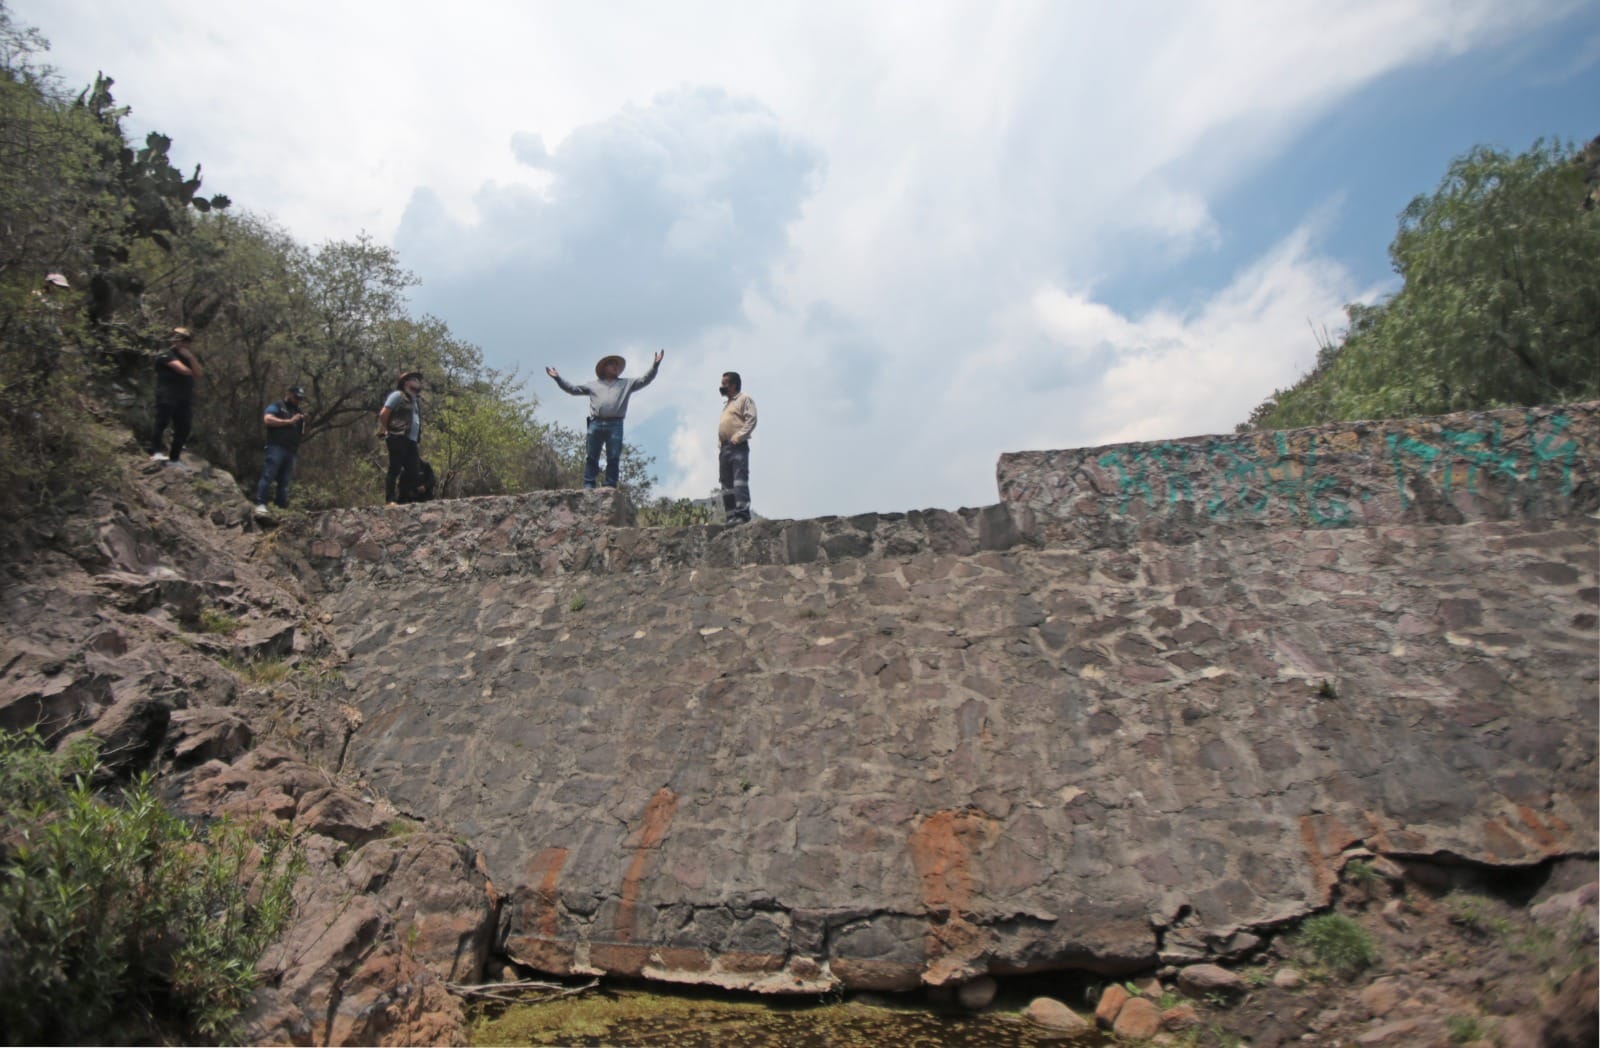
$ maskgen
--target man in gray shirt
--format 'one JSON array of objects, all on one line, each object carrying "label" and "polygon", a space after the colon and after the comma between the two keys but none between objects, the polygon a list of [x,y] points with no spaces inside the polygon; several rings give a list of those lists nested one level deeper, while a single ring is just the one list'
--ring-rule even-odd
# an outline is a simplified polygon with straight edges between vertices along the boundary
[{"label": "man in gray shirt", "polygon": [[604,486],[615,488],[618,483],[625,416],[631,393],[651,384],[665,355],[663,350],[656,352],[651,368],[639,379],[620,377],[626,362],[621,356],[607,355],[596,364],[596,382],[574,386],[563,379],[554,367],[546,366],[546,372],[566,394],[590,397],[583,485],[587,489],[595,488],[599,469],[599,456],[602,445],[606,452]]}]

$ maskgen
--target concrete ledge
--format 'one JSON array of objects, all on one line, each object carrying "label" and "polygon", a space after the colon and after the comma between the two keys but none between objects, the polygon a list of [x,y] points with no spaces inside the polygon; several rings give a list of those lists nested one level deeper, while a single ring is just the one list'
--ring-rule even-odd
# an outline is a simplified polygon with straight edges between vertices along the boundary
[{"label": "concrete ledge", "polygon": [[1447,524],[1512,519],[1543,523],[1578,520],[1600,508],[1600,402],[1562,406],[1504,410],[1382,422],[1337,423],[1312,428],[1002,455],[996,471],[1002,502],[1032,514],[1042,541],[1084,548],[1119,546],[1135,541],[1188,542],[1208,533],[1264,528],[1325,529],[1392,524]]}]

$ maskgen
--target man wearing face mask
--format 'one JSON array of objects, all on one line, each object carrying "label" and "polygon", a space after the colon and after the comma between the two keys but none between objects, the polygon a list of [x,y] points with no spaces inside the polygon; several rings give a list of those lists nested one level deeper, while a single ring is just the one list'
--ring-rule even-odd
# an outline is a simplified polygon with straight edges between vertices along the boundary
[{"label": "man wearing face mask", "polygon": [[719,456],[719,477],[726,524],[748,523],[751,518],[749,484],[749,440],[757,422],[756,407],[752,398],[742,392],[742,381],[738,372],[723,372],[719,391],[725,399],[718,426]]}]

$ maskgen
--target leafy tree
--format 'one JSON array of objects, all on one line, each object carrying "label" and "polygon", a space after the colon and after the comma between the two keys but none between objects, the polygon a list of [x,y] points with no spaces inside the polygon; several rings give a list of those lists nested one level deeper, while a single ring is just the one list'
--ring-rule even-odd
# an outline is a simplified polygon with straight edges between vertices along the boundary
[{"label": "leafy tree", "polygon": [[1281,428],[1327,421],[1442,413],[1520,404],[1556,403],[1600,397],[1600,211],[1587,207],[1585,172],[1572,147],[1540,142],[1518,156],[1479,146],[1456,160],[1434,194],[1416,197],[1403,213],[1389,253],[1405,284],[1381,305],[1347,307],[1350,325],[1341,343],[1324,345],[1313,374],[1255,409],[1247,427]]}]

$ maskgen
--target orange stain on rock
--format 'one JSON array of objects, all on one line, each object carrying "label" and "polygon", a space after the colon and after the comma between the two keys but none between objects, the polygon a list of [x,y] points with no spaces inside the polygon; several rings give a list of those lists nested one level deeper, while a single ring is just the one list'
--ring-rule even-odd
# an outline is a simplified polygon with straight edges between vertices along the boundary
[{"label": "orange stain on rock", "polygon": [[923,905],[929,913],[930,926],[926,946],[928,967],[922,978],[934,986],[967,977],[966,964],[982,955],[990,936],[965,918],[974,897],[973,861],[975,853],[995,842],[1000,831],[993,819],[973,811],[940,810],[925,818],[913,831],[907,844],[920,882]]},{"label": "orange stain on rock", "polygon": [[652,869],[659,852],[660,844],[667,834],[678,800],[677,794],[664,787],[655,793],[646,807],[642,821],[634,836],[633,855],[622,882],[614,932],[615,943],[630,943],[635,932],[639,886]]},{"label": "orange stain on rock", "polygon": [[1517,811],[1520,820],[1535,837],[1546,852],[1555,853],[1559,848],[1555,826],[1546,824],[1535,811],[1525,806],[1518,806]]},{"label": "orange stain on rock", "polygon": [[1329,859],[1360,840],[1359,836],[1343,824],[1338,818],[1328,815],[1307,815],[1300,818],[1300,831],[1310,864],[1315,888],[1324,906],[1331,900],[1333,887],[1337,880],[1337,873]]},{"label": "orange stain on rock", "polygon": [[529,880],[538,882],[533,894],[530,924],[536,928],[540,936],[547,939],[555,938],[558,928],[558,890],[560,874],[569,853],[568,849],[556,847],[541,850],[529,863],[527,868]]}]

